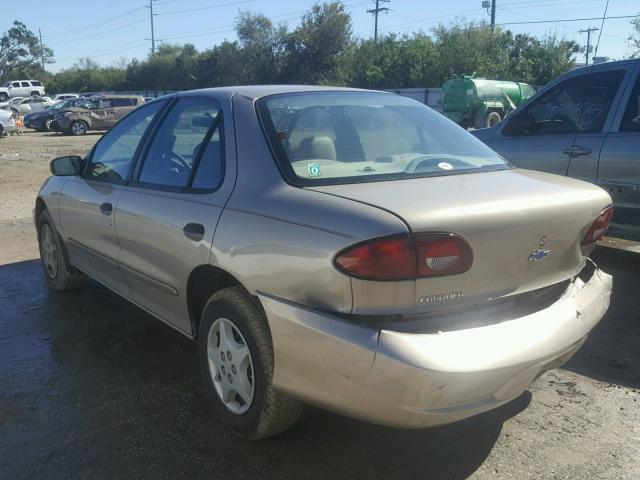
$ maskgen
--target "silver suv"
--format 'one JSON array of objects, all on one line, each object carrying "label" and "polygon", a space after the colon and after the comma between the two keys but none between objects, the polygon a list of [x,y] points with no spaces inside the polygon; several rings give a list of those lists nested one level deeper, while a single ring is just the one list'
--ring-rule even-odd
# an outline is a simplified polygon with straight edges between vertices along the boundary
[{"label": "silver suv", "polygon": [[606,189],[613,199],[615,210],[611,234],[629,238],[640,238],[640,59],[635,59],[595,65],[574,70],[556,79],[495,127],[473,131],[475,135],[515,166],[573,177],[597,184]]},{"label": "silver suv", "polygon": [[7,81],[0,89],[0,101],[5,101],[11,97],[45,96],[45,88],[41,81],[35,80],[20,80],[18,81]]},{"label": "silver suv", "polygon": [[562,364],[574,354],[608,308],[612,280],[587,258],[611,219],[610,195],[596,185],[548,174],[515,169],[468,133],[419,102],[389,93],[320,87],[254,86],[185,92],[146,103],[127,115],[97,142],[87,158],[63,157],[51,161],[53,176],[43,186],[36,200],[36,221],[45,276],[53,291],[80,288],[87,274],[198,343],[201,368],[211,406],[226,426],[242,436],[255,439],[278,433],[295,423],[305,402],[373,422],[416,429],[456,421],[496,407],[517,397],[544,371]]}]

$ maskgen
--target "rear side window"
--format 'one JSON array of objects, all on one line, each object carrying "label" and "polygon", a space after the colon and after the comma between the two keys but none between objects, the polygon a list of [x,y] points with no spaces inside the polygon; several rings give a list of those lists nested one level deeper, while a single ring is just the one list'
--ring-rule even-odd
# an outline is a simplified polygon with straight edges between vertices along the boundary
[{"label": "rear side window", "polygon": [[112,101],[112,106],[115,107],[124,107],[133,106],[134,104],[133,100],[130,98],[114,98]]},{"label": "rear side window", "polygon": [[21,86],[24,87],[29,87],[31,86],[29,82],[21,82]]},{"label": "rear side window", "polygon": [[524,109],[515,113],[508,122],[503,131],[506,136],[531,136],[601,132],[617,92],[626,73],[626,69],[609,71],[577,76],[567,79],[536,98]]},{"label": "rear side window", "polygon": [[153,102],[142,108],[132,112],[116,125],[99,141],[94,150],[86,176],[93,179],[119,183],[125,180],[140,142],[150,124],[165,102]]},{"label": "rear side window", "polygon": [[139,178],[140,183],[180,189],[214,189],[221,183],[223,171],[222,152],[219,130],[221,113],[217,104],[213,99],[191,97],[181,99],[175,104],[158,129],[146,154]]},{"label": "rear side window", "polygon": [[622,122],[620,129],[623,132],[640,132],[640,77],[637,81],[628,103]]},{"label": "rear side window", "polygon": [[259,113],[282,173],[291,183],[306,185],[361,182],[447,175],[508,168],[506,162],[481,142],[430,108],[414,100],[396,95],[370,92],[334,92],[299,93],[266,97],[258,101]]}]

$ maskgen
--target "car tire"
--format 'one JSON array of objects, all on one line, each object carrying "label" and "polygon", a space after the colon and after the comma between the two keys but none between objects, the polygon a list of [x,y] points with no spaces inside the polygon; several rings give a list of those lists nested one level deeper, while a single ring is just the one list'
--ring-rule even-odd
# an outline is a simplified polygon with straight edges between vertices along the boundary
[{"label": "car tire", "polygon": [[[231,287],[218,292],[209,299],[201,315],[198,343],[200,365],[209,402],[219,419],[229,430],[246,439],[255,440],[263,439],[285,431],[295,423],[302,412],[303,404],[275,390],[272,384],[274,365],[274,353],[272,340],[266,320],[256,305],[241,287]],[[243,389],[246,400],[240,393]]]},{"label": "car tire", "polygon": [[40,95],[38,91],[33,91],[32,93],[31,91],[31,96],[34,97],[39,97]]},{"label": "car tire", "polygon": [[0,94],[0,102],[3,102],[7,100],[8,98],[8,94],[3,92],[1,93]]},{"label": "car tire", "polygon": [[52,131],[52,124],[53,120],[52,119],[48,119],[43,122],[43,127],[41,131],[48,132]]},{"label": "car tire", "polygon": [[485,127],[491,127],[498,124],[502,120],[500,115],[499,112],[493,111],[488,114],[486,118],[486,122]]},{"label": "car tire", "polygon": [[70,264],[68,258],[66,251],[49,213],[48,210],[44,210],[40,215],[38,219],[38,240],[41,259],[45,277],[50,288],[57,291],[75,290],[81,287],[85,282],[86,276],[81,272]]},{"label": "car tire", "polygon": [[74,135],[75,136],[82,135],[86,134],[88,130],[88,126],[85,122],[80,120],[75,120],[77,121],[73,121],[69,127],[68,134]]}]

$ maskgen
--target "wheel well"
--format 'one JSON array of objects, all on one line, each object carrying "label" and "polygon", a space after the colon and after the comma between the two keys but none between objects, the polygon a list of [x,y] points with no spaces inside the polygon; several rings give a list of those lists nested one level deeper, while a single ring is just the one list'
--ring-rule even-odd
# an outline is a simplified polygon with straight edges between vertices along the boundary
[{"label": "wheel well", "polygon": [[234,286],[241,286],[240,282],[229,273],[219,268],[209,265],[202,265],[195,268],[190,275],[187,284],[187,298],[189,315],[194,338],[198,336],[198,332],[200,319],[204,307],[211,296],[222,289]]},{"label": "wheel well", "polygon": [[36,227],[37,229],[37,224],[42,213],[47,208],[45,203],[43,199],[39,197],[36,200],[35,212],[35,216],[34,218],[36,223]]}]

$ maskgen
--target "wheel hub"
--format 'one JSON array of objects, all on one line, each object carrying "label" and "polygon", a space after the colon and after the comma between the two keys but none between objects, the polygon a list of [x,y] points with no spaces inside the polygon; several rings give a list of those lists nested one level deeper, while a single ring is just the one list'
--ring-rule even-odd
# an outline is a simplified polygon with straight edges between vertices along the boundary
[{"label": "wheel hub", "polygon": [[224,318],[219,318],[213,324],[209,332],[207,342],[207,352],[209,369],[215,389],[220,399],[227,409],[235,414],[242,414],[247,412],[252,405],[255,393],[253,366],[249,349],[244,337],[238,328],[231,320]]},{"label": "wheel hub", "polygon": [[51,278],[55,278],[57,274],[57,267],[58,269],[56,246],[53,232],[51,228],[48,224],[44,224],[41,231],[41,256],[47,273]]}]

